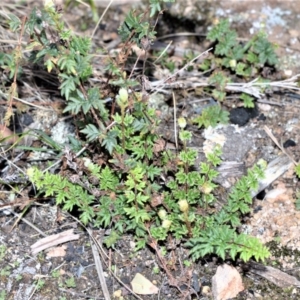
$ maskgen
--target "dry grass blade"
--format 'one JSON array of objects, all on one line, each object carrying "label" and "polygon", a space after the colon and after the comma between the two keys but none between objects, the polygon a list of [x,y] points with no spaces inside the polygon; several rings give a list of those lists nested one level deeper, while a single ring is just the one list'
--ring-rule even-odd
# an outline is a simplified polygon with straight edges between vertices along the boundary
[{"label": "dry grass blade", "polygon": [[103,269],[99,253],[98,254],[97,248],[93,240],[90,235],[90,239],[92,251],[96,267],[97,272],[100,282],[102,290],[105,300],[109,300],[111,299],[109,293],[104,276],[103,271]]},{"label": "dry grass blade", "polygon": [[[68,215],[84,228],[89,235],[92,242],[91,245],[94,246],[93,251],[96,251],[99,259],[99,254],[104,255],[108,258],[107,254],[104,251],[101,246],[98,242],[94,237],[92,233],[92,231],[82,224],[82,222],[70,214]],[[125,284],[109,269],[108,270],[113,277],[122,285],[123,285],[125,289],[126,289],[136,298],[140,300],[144,300],[141,298],[136,294]],[[103,273],[103,270],[102,265],[101,263],[100,273]],[[96,265],[96,261],[95,259],[95,263]],[[105,285],[107,284],[105,283],[104,283]]]},{"label": "dry grass blade", "polygon": [[98,29],[101,22],[104,16],[114,1],[115,0],[110,0],[110,1],[102,14],[97,23],[92,33],[91,38],[92,40],[97,30]]},{"label": "dry grass blade", "polygon": [[[59,288],[59,290],[65,293],[71,294],[73,298],[69,298],[72,299],[88,299],[99,300],[103,300],[103,297],[97,297],[83,293],[73,292],[75,291],[65,288]],[[65,299],[64,297],[63,299]]]},{"label": "dry grass blade", "polygon": [[48,111],[51,110],[53,111],[53,108],[51,107],[49,108],[40,106],[35,104],[19,98],[14,96],[13,99],[23,103],[25,104],[39,109]]},{"label": "dry grass blade", "polygon": [[[47,237],[47,235],[42,231],[26,219],[23,217],[22,216],[22,221],[31,227],[35,230],[40,234],[45,237]],[[9,212],[13,214],[17,217],[18,217],[18,222],[20,218],[20,214],[18,214],[12,210],[7,208],[6,208]]]},{"label": "dry grass blade", "polygon": [[154,64],[158,63],[161,58],[166,54],[172,43],[172,41],[170,41],[168,45],[166,47],[161,53],[154,61],[153,64]]},{"label": "dry grass blade", "polygon": [[[88,233],[90,237],[90,238],[93,242],[92,244],[96,246],[100,254],[102,252],[107,257],[106,253],[103,250],[101,246],[98,242],[93,236],[91,230],[87,229],[80,221],[71,215],[70,215],[73,219],[77,221]],[[110,274],[122,285],[134,296],[138,299],[140,300],[144,300],[141,298],[136,294],[125,284],[109,269]]]},{"label": "dry grass blade", "polygon": [[[208,55],[208,54],[212,49],[213,48],[209,48],[209,49],[198,55],[185,65],[180,69],[176,71],[176,72],[165,79],[164,79],[162,83],[157,86],[156,88],[151,91],[155,93],[159,92],[159,90],[163,88],[168,82],[169,81],[182,71],[189,67],[190,65],[201,57],[204,57]],[[155,92],[154,91],[155,89]]]},{"label": "dry grass blade", "polygon": [[[177,88],[184,89],[191,88],[206,87],[210,85],[207,78],[203,77],[203,73],[193,73],[193,76],[187,76],[187,78],[181,76],[174,80],[172,79],[178,74],[182,73],[182,71],[193,63],[195,60],[208,53],[211,49],[207,50],[196,57],[179,70],[165,79],[160,80],[151,82],[152,90],[151,90],[154,94],[160,92],[165,92],[164,89],[170,89]],[[286,80],[279,81],[267,82],[259,82],[257,78],[249,82],[243,83],[238,83],[232,82],[226,84],[225,89],[232,92],[245,93],[255,97],[255,98],[260,99],[263,94],[263,89],[268,88],[277,88],[291,90],[296,91],[300,91],[300,89],[298,85],[298,81],[300,77],[300,74],[298,74]]]},{"label": "dry grass blade", "polygon": [[262,94],[261,89],[269,87],[271,88],[274,87],[285,89],[289,89],[293,90],[300,91],[300,89],[298,86],[298,82],[300,75],[300,74],[298,74],[288,79],[280,81],[268,82],[258,82],[258,78],[248,83],[228,83],[226,86],[226,90],[228,90],[238,92],[243,92],[252,95],[257,98],[260,98]]},{"label": "dry grass blade", "polygon": [[[127,4],[131,5],[135,4],[139,4],[140,2],[140,0],[115,0],[113,4],[115,8],[115,6],[119,6]],[[111,1],[112,0],[95,0],[95,4],[100,7],[107,7]]]}]

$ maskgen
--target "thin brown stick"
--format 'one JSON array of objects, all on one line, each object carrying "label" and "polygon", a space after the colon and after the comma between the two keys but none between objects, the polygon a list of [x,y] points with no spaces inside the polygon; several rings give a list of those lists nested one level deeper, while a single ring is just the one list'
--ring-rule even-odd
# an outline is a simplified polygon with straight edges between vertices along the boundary
[{"label": "thin brown stick", "polygon": [[18,44],[15,51],[16,51],[15,58],[16,59],[15,64],[15,70],[14,74],[13,81],[10,88],[8,100],[8,108],[5,114],[4,120],[7,127],[10,125],[10,119],[13,114],[12,106],[13,100],[13,99],[17,94],[17,77],[19,65],[20,61],[22,57],[22,38],[24,34],[25,27],[25,23],[28,17],[24,16],[22,22],[21,31],[18,40]]},{"label": "thin brown stick", "polygon": [[272,133],[270,129],[265,125],[264,128],[265,131],[277,146],[284,154],[288,156],[291,161],[292,161],[295,166],[297,165],[296,161],[290,156],[280,144],[273,134]]},{"label": "thin brown stick", "polygon": [[173,108],[174,114],[173,119],[174,117],[174,132],[175,146],[178,151],[178,145],[177,128],[177,117],[176,102],[176,98],[174,92],[172,92],[173,102]]},{"label": "thin brown stick", "polygon": [[[166,83],[176,76],[179,73],[190,66],[191,64],[202,56],[204,56],[208,54],[212,49],[213,48],[209,48],[209,49],[198,55],[193,59],[185,65],[180,69],[178,70],[173,74],[169,76],[165,79],[164,79],[162,83],[155,88],[155,93],[157,93],[159,89],[164,87]],[[154,91],[153,89],[152,92]]]}]

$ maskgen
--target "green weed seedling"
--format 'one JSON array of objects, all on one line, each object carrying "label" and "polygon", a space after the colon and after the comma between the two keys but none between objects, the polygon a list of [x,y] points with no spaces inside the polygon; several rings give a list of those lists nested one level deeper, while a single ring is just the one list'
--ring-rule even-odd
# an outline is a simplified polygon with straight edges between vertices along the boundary
[{"label": "green weed seedling", "polygon": [[0,273],[0,277],[6,277],[10,275],[11,273],[11,267],[7,265],[8,266],[6,266],[2,269],[1,269]]},{"label": "green weed seedling", "polygon": [[74,277],[71,277],[65,280],[65,284],[67,288],[74,288],[76,287],[76,283]]},{"label": "green weed seedling", "polygon": [[192,263],[190,260],[184,260],[183,263],[186,267],[191,267]]},{"label": "green weed seedling", "polygon": [[152,273],[155,274],[159,274],[160,273],[160,269],[156,264],[152,269]]},{"label": "green weed seedling", "polygon": [[18,281],[21,281],[23,277],[22,274],[18,274],[16,277],[17,282]]},{"label": "green weed seedling", "polygon": [[41,290],[44,286],[45,284],[45,280],[44,280],[40,278],[39,278],[36,283],[36,289],[37,291]]},{"label": "green weed seedling", "polygon": [[51,272],[51,276],[54,278],[59,278],[60,276],[60,271],[58,270],[54,270]]}]

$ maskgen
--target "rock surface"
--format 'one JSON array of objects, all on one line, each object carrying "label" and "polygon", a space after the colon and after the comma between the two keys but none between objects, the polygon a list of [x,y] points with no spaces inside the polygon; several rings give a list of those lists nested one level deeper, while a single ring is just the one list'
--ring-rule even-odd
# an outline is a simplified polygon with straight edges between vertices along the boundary
[{"label": "rock surface", "polygon": [[230,299],[237,296],[240,292],[244,290],[244,288],[241,277],[237,270],[233,267],[226,264],[223,265],[218,267],[216,273],[213,277],[212,281],[212,285],[213,299],[216,300],[225,300]]}]

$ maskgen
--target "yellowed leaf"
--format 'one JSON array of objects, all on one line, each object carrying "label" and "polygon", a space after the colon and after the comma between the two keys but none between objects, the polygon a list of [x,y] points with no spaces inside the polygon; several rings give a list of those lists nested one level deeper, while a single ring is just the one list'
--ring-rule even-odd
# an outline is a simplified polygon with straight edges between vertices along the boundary
[{"label": "yellowed leaf", "polygon": [[113,293],[113,297],[116,298],[121,298],[122,296],[122,291],[121,290],[117,290]]}]

